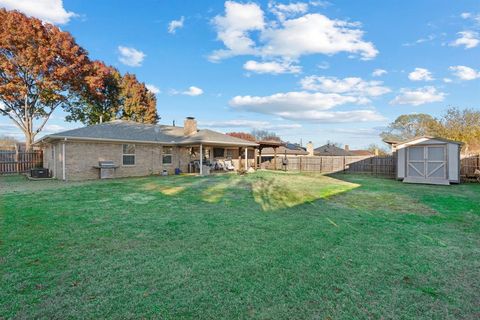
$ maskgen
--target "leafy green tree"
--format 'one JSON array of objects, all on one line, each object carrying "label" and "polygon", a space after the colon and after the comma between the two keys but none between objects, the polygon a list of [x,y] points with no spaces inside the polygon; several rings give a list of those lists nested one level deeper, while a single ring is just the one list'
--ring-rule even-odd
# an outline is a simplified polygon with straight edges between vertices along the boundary
[{"label": "leafy green tree", "polygon": [[476,152],[480,151],[480,110],[468,109],[461,110],[457,108],[450,108],[440,119],[439,121],[441,125],[437,132],[438,136],[453,140],[462,142],[464,143],[463,150],[465,153]]},{"label": "leafy green tree", "polygon": [[434,135],[438,132],[440,125],[438,121],[430,115],[426,114],[410,114],[406,115],[401,115],[393,122],[387,127],[386,131],[382,132],[380,135],[383,140],[389,140],[404,141],[415,137],[429,135]]},{"label": "leafy green tree", "polygon": [[79,102],[76,105],[68,107],[66,111],[70,113],[66,118],[67,121],[79,121],[88,125],[95,124],[104,121],[109,121],[115,119],[121,104],[120,94],[121,90],[120,84],[121,80],[121,76],[117,69],[107,66],[102,61],[94,61],[90,66],[88,75],[85,78],[85,82]]},{"label": "leafy green tree", "polygon": [[79,121],[88,125],[95,124],[104,121],[119,119],[129,120],[144,123],[157,123],[158,119],[155,95],[146,88],[145,84],[138,81],[135,75],[126,73],[122,78],[117,69],[106,65],[99,61],[92,62],[89,74],[86,78],[85,85],[82,93],[82,97],[77,106],[67,109],[70,113],[66,118],[67,121]]}]

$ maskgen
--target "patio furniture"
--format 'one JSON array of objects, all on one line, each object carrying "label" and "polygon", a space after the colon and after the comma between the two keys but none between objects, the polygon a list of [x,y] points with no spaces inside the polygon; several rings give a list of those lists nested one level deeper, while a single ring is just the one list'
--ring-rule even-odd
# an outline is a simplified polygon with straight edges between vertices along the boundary
[{"label": "patio furniture", "polygon": [[224,170],[227,171],[234,171],[235,169],[231,160],[225,160],[224,163],[225,167],[224,165]]}]

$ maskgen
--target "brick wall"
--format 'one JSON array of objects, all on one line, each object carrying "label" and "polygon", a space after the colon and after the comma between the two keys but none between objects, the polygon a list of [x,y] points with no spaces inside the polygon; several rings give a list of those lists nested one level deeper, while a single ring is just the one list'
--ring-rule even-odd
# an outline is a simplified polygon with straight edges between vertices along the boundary
[{"label": "brick wall", "polygon": [[[188,148],[173,147],[172,165],[162,165],[162,146],[151,144],[135,144],[135,165],[124,166],[122,163],[123,149],[122,143],[100,142],[83,142],[70,140],[65,142],[65,149],[66,159],[65,163],[67,180],[76,180],[99,179],[99,169],[95,168],[99,161],[109,160],[113,161],[118,168],[115,171],[115,177],[121,177],[144,176],[161,173],[165,168],[170,174],[174,173],[175,168],[179,167],[186,173],[189,157]],[[52,144],[45,146],[45,165],[51,170],[55,170],[57,179],[62,179],[62,142],[54,143],[57,157],[56,168],[52,167],[54,162],[51,158],[51,152]]]}]

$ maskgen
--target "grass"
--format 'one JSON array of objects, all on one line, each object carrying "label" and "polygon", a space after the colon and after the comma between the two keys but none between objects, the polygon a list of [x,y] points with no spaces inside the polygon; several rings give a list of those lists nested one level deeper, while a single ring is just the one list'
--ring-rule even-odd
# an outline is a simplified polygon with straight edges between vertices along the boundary
[{"label": "grass", "polygon": [[284,173],[259,172],[248,176],[229,175],[206,177],[181,176],[134,178],[73,184],[57,182],[30,182],[18,177],[0,178],[3,188],[0,202],[0,318],[69,318],[252,319],[477,319],[480,314],[480,184],[444,186],[409,185],[392,180],[356,175],[321,176]]}]

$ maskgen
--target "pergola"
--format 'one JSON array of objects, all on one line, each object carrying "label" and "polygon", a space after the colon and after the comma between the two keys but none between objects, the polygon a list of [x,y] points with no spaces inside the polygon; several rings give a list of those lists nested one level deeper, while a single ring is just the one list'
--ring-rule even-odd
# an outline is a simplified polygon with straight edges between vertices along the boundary
[{"label": "pergola", "polygon": [[263,148],[273,148],[274,152],[274,156],[273,160],[274,164],[274,170],[276,170],[277,166],[276,160],[277,156],[277,148],[284,145],[284,143],[279,141],[269,140],[260,140],[262,141],[257,141],[259,153],[259,161],[255,163],[257,164],[256,167],[257,170],[260,162],[261,164],[262,156],[262,152]]}]

